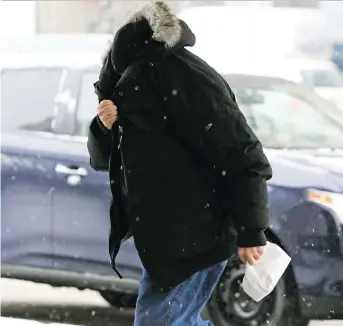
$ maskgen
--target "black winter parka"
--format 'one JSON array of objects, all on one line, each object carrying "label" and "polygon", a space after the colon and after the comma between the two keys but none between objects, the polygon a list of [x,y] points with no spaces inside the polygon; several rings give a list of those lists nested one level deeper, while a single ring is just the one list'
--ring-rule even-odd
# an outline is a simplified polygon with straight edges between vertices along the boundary
[{"label": "black winter parka", "polygon": [[194,273],[229,258],[236,249],[236,245],[241,247],[260,246],[266,243],[264,231],[268,226],[268,196],[266,182],[272,175],[271,168],[260,143],[237,106],[234,95],[224,78],[206,63],[184,48],[195,44],[195,37],[186,24],[173,15],[165,3],[159,2],[146,6],[134,15],[117,33],[104,59],[104,63],[98,80],[94,85],[100,100],[110,99],[118,106],[119,118],[110,132],[105,128],[97,117],[91,122],[88,144],[92,167],[97,170],[109,171],[113,199],[110,212],[111,220],[110,253],[113,266],[122,241],[132,234],[139,256],[151,279],[156,290],[166,291],[182,282]]}]

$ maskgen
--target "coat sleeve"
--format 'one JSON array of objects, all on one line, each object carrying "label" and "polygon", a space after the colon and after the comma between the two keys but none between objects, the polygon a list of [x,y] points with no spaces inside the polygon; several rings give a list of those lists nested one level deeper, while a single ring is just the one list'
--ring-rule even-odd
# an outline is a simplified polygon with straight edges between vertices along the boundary
[{"label": "coat sleeve", "polygon": [[[93,169],[97,171],[108,171],[109,167],[109,161],[110,157],[113,144],[112,143],[115,139],[112,131],[107,130],[97,115],[92,121],[89,129],[87,145],[90,156],[90,163]],[[97,94],[99,103],[103,100],[110,99],[116,84],[120,78],[120,75],[114,70],[111,58],[111,51],[108,50],[104,58],[98,81],[94,83],[95,93]]]},{"label": "coat sleeve", "polygon": [[238,234],[237,246],[242,247],[250,247],[263,245],[267,242],[263,231],[268,227],[268,195],[266,181],[272,177],[271,167],[263,151],[262,145],[248,125],[246,119],[240,111],[230,88],[224,81],[224,86],[221,91],[216,91],[209,84],[208,88],[198,89],[182,87],[164,92],[170,94],[165,99],[165,109],[174,134],[184,144],[201,160],[214,170],[227,199],[228,208]]},{"label": "coat sleeve", "polygon": [[94,85],[96,94],[98,95],[99,102],[103,101],[101,100],[111,99],[115,87],[119,80],[121,76],[115,70],[113,66],[112,59],[112,55],[110,49],[106,54],[103,60],[103,64],[99,75],[99,79]]},{"label": "coat sleeve", "polygon": [[93,169],[97,171],[108,171],[109,167],[109,161],[111,153],[112,143],[112,138],[111,140],[112,133],[103,126],[97,115],[92,121],[90,125],[88,137],[87,146],[90,156],[90,163]]}]

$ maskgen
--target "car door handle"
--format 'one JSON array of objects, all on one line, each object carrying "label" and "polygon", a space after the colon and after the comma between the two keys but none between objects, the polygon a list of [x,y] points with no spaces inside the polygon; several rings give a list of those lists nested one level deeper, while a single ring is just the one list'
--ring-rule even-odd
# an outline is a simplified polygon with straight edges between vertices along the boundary
[{"label": "car door handle", "polygon": [[84,177],[88,175],[88,173],[86,169],[82,167],[76,168],[71,168],[62,164],[57,164],[55,167],[55,172],[60,174],[69,175],[76,175],[82,177]]}]

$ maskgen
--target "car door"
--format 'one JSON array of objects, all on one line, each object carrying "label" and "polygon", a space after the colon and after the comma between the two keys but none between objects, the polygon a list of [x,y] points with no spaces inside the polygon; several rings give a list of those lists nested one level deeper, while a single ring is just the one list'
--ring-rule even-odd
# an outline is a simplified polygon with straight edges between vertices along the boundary
[{"label": "car door", "polygon": [[[53,112],[53,101],[61,75],[61,69],[37,67],[32,67],[28,69],[2,69],[1,74],[1,127],[2,137],[1,160],[1,251],[2,273],[11,272],[14,267],[16,271],[24,269],[29,274],[28,267],[37,267],[52,268],[52,222],[51,209],[53,185],[53,156],[49,152],[52,147],[51,124]],[[40,92],[44,88],[44,93]]]},{"label": "car door", "polygon": [[[56,127],[62,133],[70,134],[65,139],[69,154],[61,156],[55,167],[55,173],[58,181],[53,196],[53,248],[56,268],[85,272],[83,271],[105,274],[114,274],[109,263],[108,240],[110,224],[109,215],[110,190],[108,173],[94,171],[90,166],[90,159],[86,145],[89,123],[96,113],[98,102],[94,92],[93,84],[97,78],[97,72],[88,72],[80,70],[74,70],[69,72],[65,82],[65,86],[61,92],[62,96],[58,96],[57,110],[59,118]],[[127,266],[134,263],[129,254],[135,255],[137,265],[137,257],[132,241],[131,243],[131,251],[122,259],[122,263]],[[65,130],[66,120],[70,127],[69,131]],[[74,108],[69,104],[75,102]],[[63,108],[69,105],[69,109]],[[59,128],[59,124],[64,125]]]}]

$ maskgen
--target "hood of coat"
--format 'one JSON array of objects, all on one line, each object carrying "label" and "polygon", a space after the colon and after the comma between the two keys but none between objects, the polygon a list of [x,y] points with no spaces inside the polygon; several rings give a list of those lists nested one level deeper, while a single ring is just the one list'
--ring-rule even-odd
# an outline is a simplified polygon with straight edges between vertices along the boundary
[{"label": "hood of coat", "polygon": [[106,53],[105,58],[110,53],[111,61],[114,68],[117,73],[122,74],[129,65],[138,61],[145,60],[152,60],[161,55],[167,55],[187,46],[193,46],[195,43],[195,36],[185,22],[177,18],[168,5],[164,2],[156,2],[144,6],[132,15],[122,27],[117,32],[112,43]]}]

